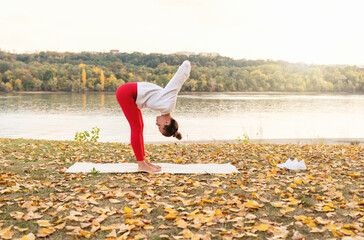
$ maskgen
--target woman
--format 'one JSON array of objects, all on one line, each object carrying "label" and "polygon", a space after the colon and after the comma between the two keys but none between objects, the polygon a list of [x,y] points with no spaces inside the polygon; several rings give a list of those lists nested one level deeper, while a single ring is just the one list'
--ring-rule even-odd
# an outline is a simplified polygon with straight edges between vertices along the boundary
[{"label": "woman", "polygon": [[156,118],[156,124],[160,132],[167,137],[173,136],[180,140],[183,136],[178,131],[178,124],[176,120],[172,118],[171,113],[175,107],[178,92],[179,92],[183,84],[188,79],[191,69],[190,61],[185,60],[168,84],[163,88],[154,84],[146,82],[128,83],[121,85],[116,92],[116,97],[129,123],[131,130],[131,143],[138,165],[138,171],[149,172],[157,172],[161,171],[161,167],[151,163],[145,159],[144,144],[143,131],[144,125],[142,115],[140,109],[144,108],[148,108],[159,111],[162,114]]}]

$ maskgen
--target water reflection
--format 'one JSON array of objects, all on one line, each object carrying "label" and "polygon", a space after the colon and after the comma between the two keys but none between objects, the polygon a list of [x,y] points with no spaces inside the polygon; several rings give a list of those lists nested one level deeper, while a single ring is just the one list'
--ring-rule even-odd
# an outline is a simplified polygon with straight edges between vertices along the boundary
[{"label": "water reflection", "polygon": [[100,94],[101,101],[100,99],[101,104],[101,108],[102,112],[104,112],[105,106],[105,94]]},{"label": "water reflection", "polygon": [[[184,141],[233,140],[246,134],[252,138],[362,138],[364,134],[364,127],[362,123],[364,119],[364,95],[315,95],[303,94],[299,95],[279,94],[250,94],[234,93],[232,94],[181,94],[178,99],[177,105],[173,115],[180,122],[180,128]],[[100,141],[128,142],[130,131],[127,123],[113,93],[89,93],[85,94],[65,93],[23,93],[19,94],[0,94],[0,137],[13,137],[56,139],[73,139],[75,131],[90,130],[96,125],[101,129]],[[155,126],[155,117],[159,113],[146,109],[142,111],[145,123],[145,138],[146,142],[162,141],[167,142],[175,141],[161,136]]]}]

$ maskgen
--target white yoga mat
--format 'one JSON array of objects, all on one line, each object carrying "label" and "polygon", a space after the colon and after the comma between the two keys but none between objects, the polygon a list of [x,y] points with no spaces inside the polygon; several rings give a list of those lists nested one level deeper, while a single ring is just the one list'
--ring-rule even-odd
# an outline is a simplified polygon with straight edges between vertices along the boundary
[{"label": "white yoga mat", "polygon": [[[182,164],[160,163],[154,163],[162,167],[162,171],[157,173],[187,174],[195,174],[199,173],[208,174],[212,173],[219,174],[228,174],[238,172],[237,168],[229,163],[225,164]],[[99,164],[82,162],[78,162],[73,165],[67,169],[66,173],[76,173],[80,172],[89,173],[94,170],[100,173],[129,173],[138,172],[137,163],[111,163]]]}]

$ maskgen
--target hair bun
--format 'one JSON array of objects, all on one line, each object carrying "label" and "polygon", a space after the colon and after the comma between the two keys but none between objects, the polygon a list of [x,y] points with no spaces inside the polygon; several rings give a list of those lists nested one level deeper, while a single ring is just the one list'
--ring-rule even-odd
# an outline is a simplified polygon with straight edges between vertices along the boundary
[{"label": "hair bun", "polygon": [[182,138],[182,134],[179,132],[175,132],[173,136],[174,137],[175,137],[179,140],[183,139]]}]

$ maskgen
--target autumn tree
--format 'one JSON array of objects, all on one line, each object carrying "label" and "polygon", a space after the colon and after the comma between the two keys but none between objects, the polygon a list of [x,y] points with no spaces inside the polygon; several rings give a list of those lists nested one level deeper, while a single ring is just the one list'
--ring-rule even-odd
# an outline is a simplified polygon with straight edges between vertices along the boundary
[{"label": "autumn tree", "polygon": [[104,90],[105,80],[105,78],[103,70],[101,70],[100,73],[100,79],[101,89]]},{"label": "autumn tree", "polygon": [[113,84],[114,86],[117,81],[117,78],[112,74],[111,73],[110,78],[109,76],[106,80],[106,89],[109,90],[113,90],[111,87]]},{"label": "autumn tree", "polygon": [[22,90],[22,81],[19,79],[11,79],[10,82],[12,86],[13,90],[20,91],[18,90]]},{"label": "autumn tree", "polygon": [[86,72],[84,68],[82,70],[82,83],[85,88],[86,86]]}]

